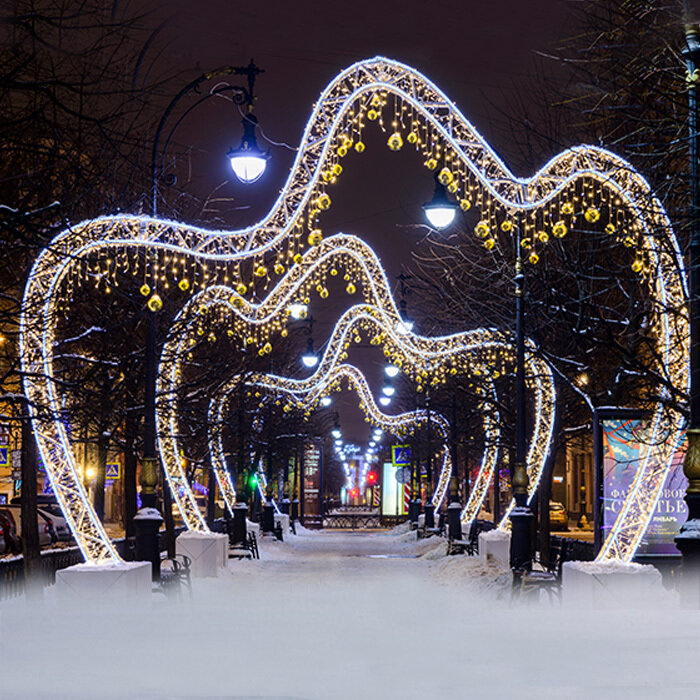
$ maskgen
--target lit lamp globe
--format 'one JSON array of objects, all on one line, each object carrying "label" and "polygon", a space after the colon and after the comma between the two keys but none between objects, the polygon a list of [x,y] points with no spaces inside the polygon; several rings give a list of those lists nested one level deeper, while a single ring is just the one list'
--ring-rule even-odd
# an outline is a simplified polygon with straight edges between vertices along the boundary
[{"label": "lit lamp globe", "polygon": [[314,368],[318,363],[318,357],[315,353],[307,351],[302,357],[302,362],[305,367],[310,368]]},{"label": "lit lamp globe", "polygon": [[428,221],[433,228],[437,230],[442,230],[450,226],[455,218],[457,207],[454,203],[450,201],[444,187],[439,181],[436,175],[435,182],[435,191],[432,199],[422,207]]},{"label": "lit lamp globe", "polygon": [[230,149],[227,155],[234,173],[240,182],[250,184],[258,180],[264,173],[269,156],[269,152],[264,152],[259,148],[255,135],[255,131],[258,121],[252,113],[245,116],[242,121],[244,131],[240,146],[236,149]]},{"label": "lit lamp globe", "polygon": [[413,321],[407,318],[401,320],[396,324],[395,329],[397,333],[401,335],[405,335],[411,333],[413,329],[414,325]]},{"label": "lit lamp globe", "polygon": [[385,396],[390,397],[394,395],[395,393],[395,388],[388,384],[384,386],[383,385],[382,391]]},{"label": "lit lamp globe", "polygon": [[318,355],[314,351],[313,346],[313,342],[311,337],[309,337],[306,351],[304,353],[301,358],[303,365],[308,368],[313,368],[317,365],[319,360]]},{"label": "lit lamp globe", "polygon": [[391,365],[387,365],[384,369],[385,373],[389,378],[393,378],[397,376],[399,374],[400,370],[396,365],[390,364]]},{"label": "lit lamp globe", "polygon": [[385,407],[391,404],[391,398],[387,396],[381,396],[379,399],[379,403],[383,406]]}]

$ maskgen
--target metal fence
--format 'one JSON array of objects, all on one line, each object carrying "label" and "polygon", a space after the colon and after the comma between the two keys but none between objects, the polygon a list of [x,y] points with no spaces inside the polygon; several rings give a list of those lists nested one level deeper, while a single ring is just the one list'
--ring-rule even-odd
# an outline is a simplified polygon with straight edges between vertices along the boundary
[{"label": "metal fence", "polygon": [[[40,571],[38,579],[38,583],[43,586],[54,585],[56,577],[56,572],[61,569],[84,562],[83,555],[78,547],[65,547],[67,548],[47,550],[40,553]],[[24,559],[21,555],[13,559],[0,560],[0,600],[7,599],[22,595],[25,590]],[[133,539],[120,538],[113,541],[118,554],[127,560],[133,560]],[[159,546],[161,551],[166,550],[166,532],[162,530],[159,534]],[[177,527],[175,531],[175,536],[184,531],[185,527]]]}]

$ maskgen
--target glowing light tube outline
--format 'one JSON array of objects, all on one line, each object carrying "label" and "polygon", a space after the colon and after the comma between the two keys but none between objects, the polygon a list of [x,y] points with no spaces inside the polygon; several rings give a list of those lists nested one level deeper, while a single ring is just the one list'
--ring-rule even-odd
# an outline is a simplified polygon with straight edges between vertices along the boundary
[{"label": "glowing light tube outline", "polygon": [[[57,399],[51,379],[53,366],[55,291],[70,264],[96,248],[130,246],[161,247],[210,260],[243,259],[269,250],[284,240],[309,203],[342,118],[359,98],[379,89],[393,93],[413,107],[415,115],[431,126],[494,199],[514,213],[529,211],[549,201],[580,179],[590,178],[614,194],[632,211],[644,234],[641,242],[657,265],[651,291],[662,309],[665,302],[679,313],[673,327],[667,319],[653,319],[664,362],[662,370],[676,386],[688,387],[688,339],[685,280],[678,245],[665,213],[643,177],[627,162],[604,149],[584,146],[570,149],[555,157],[530,178],[515,178],[480,135],[438,88],[418,72],[395,61],[379,57],[354,64],[340,74],[321,95],[306,126],[291,173],[270,213],[258,224],[236,232],[215,232],[154,218],[131,216],[102,217],[73,227],[60,234],[36,260],[26,286],[20,322],[20,348],[25,391],[31,404],[56,412]],[[120,560],[80,486],[71,446],[59,421],[32,409],[32,421],[40,450],[58,499],[87,561]],[[630,559],[648,523],[677,440],[671,439],[658,451],[662,466],[645,458],[618,519],[605,544],[600,558]],[[683,424],[680,416],[663,416],[659,406],[651,442],[662,433],[679,436]],[[650,234],[653,226],[665,232],[665,249]]]}]

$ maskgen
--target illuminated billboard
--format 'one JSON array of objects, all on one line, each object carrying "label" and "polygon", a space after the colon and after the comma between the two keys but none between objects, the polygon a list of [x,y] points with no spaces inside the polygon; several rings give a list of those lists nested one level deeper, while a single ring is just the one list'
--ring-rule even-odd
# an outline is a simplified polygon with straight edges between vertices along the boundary
[{"label": "illuminated billboard", "polygon": [[383,516],[392,516],[405,515],[407,512],[407,495],[410,488],[408,484],[400,483],[397,480],[397,471],[404,468],[395,466],[387,461],[383,466],[382,492],[381,495],[381,511]]},{"label": "illuminated billboard", "polygon": [[[640,464],[651,429],[649,422],[634,418],[610,419],[601,420],[603,447],[603,510],[602,525],[604,537],[614,525]],[[671,466],[651,520],[637,551],[637,555],[660,555],[679,554],[673,541],[687,517],[687,506],[683,500],[687,482],[682,470],[682,463],[686,448],[686,439],[676,451]]]}]

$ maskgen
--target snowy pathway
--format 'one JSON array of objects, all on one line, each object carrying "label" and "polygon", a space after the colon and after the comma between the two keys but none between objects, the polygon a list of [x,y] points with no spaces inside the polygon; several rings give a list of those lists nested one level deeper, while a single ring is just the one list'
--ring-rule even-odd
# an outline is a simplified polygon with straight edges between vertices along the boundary
[{"label": "snowy pathway", "polygon": [[44,700],[96,698],[139,700],[198,698],[318,699],[509,698],[672,698],[675,694],[693,695],[700,682],[700,614],[679,611],[673,597],[660,597],[659,604],[642,610],[578,611],[550,605],[512,608],[507,597],[508,576],[465,556],[445,558],[443,542],[415,540],[415,533],[304,533],[283,543],[263,541],[261,561],[231,562],[229,573],[216,579],[196,580],[193,599],[175,602],[159,600],[145,608],[93,604],[59,605],[50,591],[43,604],[30,607],[21,599],[0,604],[0,699]]}]

